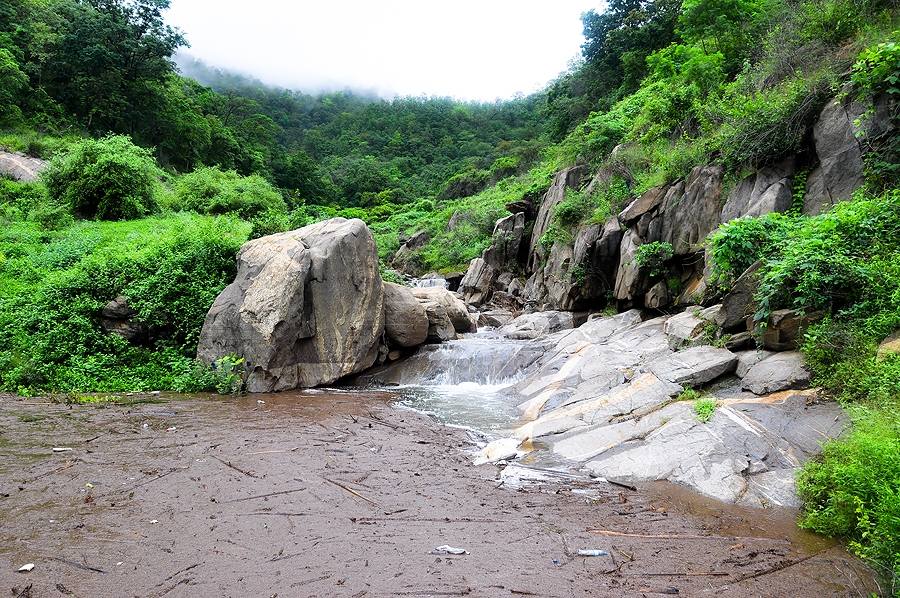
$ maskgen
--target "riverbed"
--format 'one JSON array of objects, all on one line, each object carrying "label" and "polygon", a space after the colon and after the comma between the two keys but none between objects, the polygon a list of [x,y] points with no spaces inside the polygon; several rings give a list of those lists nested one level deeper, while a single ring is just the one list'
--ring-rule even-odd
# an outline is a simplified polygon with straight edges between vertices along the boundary
[{"label": "riverbed", "polygon": [[[663,485],[629,488],[567,474],[535,471],[537,482],[522,481],[543,464],[520,467],[472,466],[472,455],[483,437],[419,412],[410,388],[390,390],[317,391],[233,398],[133,396],[118,404],[75,405],[7,396],[0,397],[0,587],[14,596],[583,596],[661,595],[800,596],[862,595],[878,590],[867,569],[838,545],[795,529],[790,512],[738,509]],[[466,550],[467,555],[433,554],[443,544]],[[602,550],[607,556],[579,557],[582,549]],[[34,563],[32,572],[16,573],[19,566]],[[506,417],[492,408],[498,427]]]}]

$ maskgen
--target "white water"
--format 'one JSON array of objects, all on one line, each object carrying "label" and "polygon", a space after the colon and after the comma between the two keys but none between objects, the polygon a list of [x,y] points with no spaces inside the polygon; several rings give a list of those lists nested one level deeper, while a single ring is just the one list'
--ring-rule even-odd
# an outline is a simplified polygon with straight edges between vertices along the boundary
[{"label": "white water", "polygon": [[394,368],[393,379],[400,385],[391,389],[401,392],[401,405],[431,414],[444,423],[473,429],[491,436],[499,435],[512,429],[520,414],[517,407],[518,399],[510,388],[524,378],[525,371],[538,354],[527,342],[504,339],[490,329],[436,346],[425,347],[416,354]]}]

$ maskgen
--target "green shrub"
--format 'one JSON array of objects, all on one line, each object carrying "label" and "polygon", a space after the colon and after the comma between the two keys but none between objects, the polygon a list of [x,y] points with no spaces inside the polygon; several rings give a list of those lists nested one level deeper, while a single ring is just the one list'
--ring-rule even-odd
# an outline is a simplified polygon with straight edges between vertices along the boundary
[{"label": "green shrub", "polygon": [[[247,237],[249,225],[230,219],[179,215],[119,223],[78,223],[61,231],[47,232],[32,223],[17,223],[0,230],[0,252],[7,257],[0,268],[0,390],[16,392],[69,391],[129,391],[163,389],[190,391],[212,389],[215,380],[194,363],[199,332],[208,309],[221,289],[235,277],[235,253]],[[119,295],[125,296],[147,331],[147,342],[136,346],[102,329],[100,315],[105,303]]]},{"label": "green shrub", "polygon": [[635,252],[634,261],[640,268],[647,268],[652,276],[657,276],[662,274],[665,270],[665,263],[673,257],[674,253],[674,249],[671,243],[658,241],[640,245]]},{"label": "green shrub", "polygon": [[718,403],[714,397],[702,397],[694,401],[694,410],[698,420],[703,423],[710,421],[714,413]]},{"label": "green shrub", "polygon": [[805,505],[800,521],[800,526],[825,535],[849,538],[851,550],[871,563],[891,580],[894,592],[900,585],[900,417],[897,410],[900,405],[895,404],[889,408],[878,410],[857,410],[853,430],[844,438],[827,443],[820,457],[807,463],[798,477],[797,490]]},{"label": "green shrub", "polygon": [[708,238],[713,268],[711,278],[713,284],[726,287],[737,277],[757,261],[774,253],[777,245],[794,225],[794,221],[781,214],[773,213],[757,218],[747,217],[736,219],[724,224]]},{"label": "green shrub", "polygon": [[82,218],[105,220],[123,220],[139,218],[155,212],[157,205],[157,197],[160,191],[159,178],[161,174],[149,150],[134,145],[128,136],[111,136],[100,139],[87,139],[74,144],[69,152],[53,159],[42,175],[52,200],[69,206],[75,215]]},{"label": "green shrub", "polygon": [[875,45],[864,50],[860,55],[858,61],[854,64],[851,81],[861,95],[868,96],[884,93],[894,96],[900,95],[900,43],[892,41]]},{"label": "green shrub", "polygon": [[242,176],[234,171],[223,171],[216,167],[202,167],[180,177],[175,181],[174,192],[169,208],[178,211],[192,211],[202,214],[214,215],[235,214],[247,220],[266,212],[287,212],[287,207],[280,193],[267,181],[259,175]]}]

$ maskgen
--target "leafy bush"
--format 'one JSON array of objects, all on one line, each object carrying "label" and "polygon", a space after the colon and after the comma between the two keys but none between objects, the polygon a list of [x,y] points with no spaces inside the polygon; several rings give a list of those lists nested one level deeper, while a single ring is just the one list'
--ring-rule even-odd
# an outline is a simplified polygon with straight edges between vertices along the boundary
[{"label": "leafy bush", "polygon": [[589,217],[594,206],[591,200],[583,193],[567,188],[562,201],[555,206],[553,213],[553,221],[563,228],[570,230]]},{"label": "leafy bush", "polygon": [[75,215],[82,218],[105,220],[123,220],[139,218],[155,212],[157,205],[157,196],[160,191],[159,178],[161,174],[149,150],[134,145],[128,136],[109,136],[98,140],[88,139],[74,144],[68,153],[53,159],[42,175],[51,198],[55,201],[69,206]]},{"label": "leafy bush", "polygon": [[[180,215],[121,223],[79,223],[58,232],[44,232],[33,223],[18,223],[0,230],[0,252],[7,257],[0,268],[0,389],[8,391],[128,391],[157,389],[196,390],[210,386],[212,379],[193,363],[201,325],[215,297],[235,274],[235,253],[246,238],[250,226],[230,219]],[[135,320],[147,328],[147,343],[133,346],[120,336],[103,331],[100,314],[105,304],[121,294],[138,313]]]},{"label": "leafy bush", "polygon": [[847,437],[827,443],[820,458],[810,461],[800,473],[797,484],[798,492],[805,504],[800,526],[822,534],[849,538],[851,550],[874,565],[891,580],[895,592],[900,585],[900,416],[895,405],[881,410],[857,410],[853,430]]},{"label": "leafy bush", "polygon": [[646,268],[650,271],[651,276],[657,276],[663,273],[665,269],[665,262],[671,259],[674,254],[674,249],[671,243],[658,241],[640,245],[637,249],[634,256],[634,261],[639,267]]},{"label": "leafy bush", "polygon": [[724,224],[708,238],[713,268],[711,277],[712,283],[726,288],[737,277],[758,260],[771,255],[775,252],[776,246],[794,224],[792,220],[782,214],[773,213],[757,218],[739,218]]},{"label": "leafy bush", "polygon": [[233,214],[245,219],[251,219],[266,212],[287,212],[287,207],[280,193],[267,181],[259,175],[242,176],[234,171],[223,171],[216,167],[202,167],[178,178],[175,183],[174,195],[171,199],[170,208],[177,211],[193,211],[201,214],[216,215]]},{"label": "leafy bush", "polygon": [[858,60],[854,65],[851,80],[859,92],[864,95],[874,95],[880,93],[885,93],[895,96],[900,94],[900,43],[892,41],[875,45],[864,50],[860,55]]}]

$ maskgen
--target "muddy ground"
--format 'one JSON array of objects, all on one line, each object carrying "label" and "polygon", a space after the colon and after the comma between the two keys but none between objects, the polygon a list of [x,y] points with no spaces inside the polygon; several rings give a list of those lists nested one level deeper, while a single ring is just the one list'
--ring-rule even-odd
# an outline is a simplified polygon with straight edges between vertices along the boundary
[{"label": "muddy ground", "polygon": [[[468,434],[390,405],[390,395],[320,394],[232,399],[199,399],[115,406],[66,406],[39,399],[0,397],[0,596],[318,596],[630,596],[659,594],[734,596],[855,596],[878,590],[868,571],[838,545],[797,532],[788,514],[741,511],[668,488],[625,489],[606,483],[546,484],[517,489],[499,483],[497,466],[472,467]],[[457,557],[430,553],[444,543],[470,552]],[[578,557],[576,551],[587,547],[607,550],[611,556]],[[36,564],[30,573],[15,572],[26,563]]]}]

